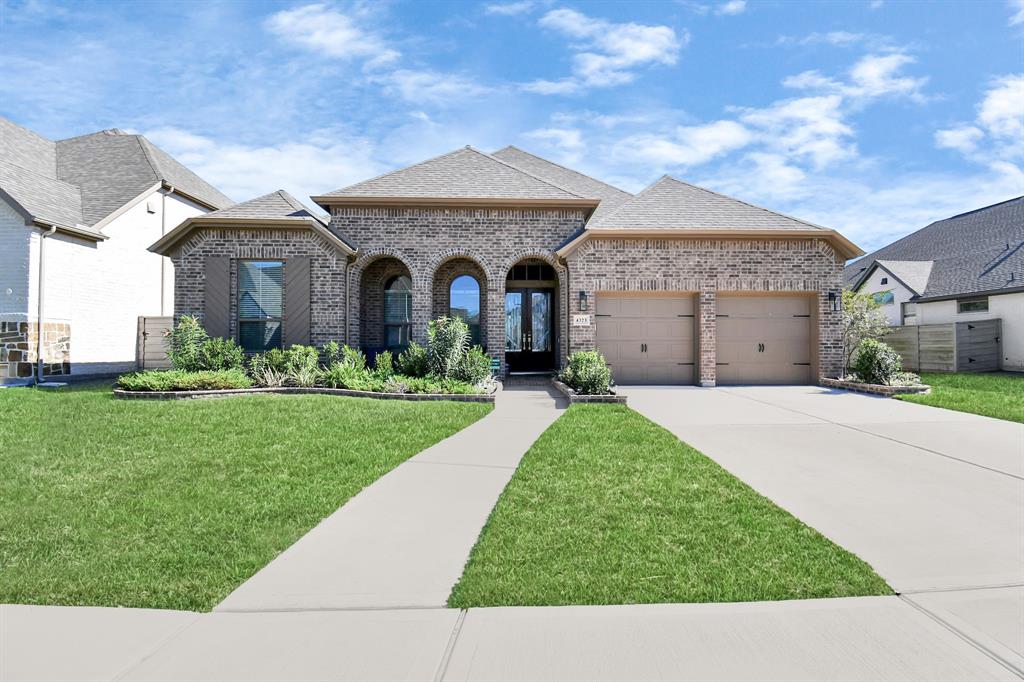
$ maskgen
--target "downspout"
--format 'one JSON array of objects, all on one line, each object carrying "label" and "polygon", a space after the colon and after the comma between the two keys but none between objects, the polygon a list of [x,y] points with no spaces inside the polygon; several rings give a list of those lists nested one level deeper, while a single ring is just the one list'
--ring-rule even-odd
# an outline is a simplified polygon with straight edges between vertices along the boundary
[{"label": "downspout", "polygon": [[[165,299],[166,301],[166,272],[167,256],[161,256],[160,277],[160,315],[165,317],[166,313]],[[169,194],[174,192],[174,187],[169,185],[161,193],[161,238],[166,234],[166,199]]]},{"label": "downspout", "polygon": [[43,336],[43,325],[45,305],[45,240],[54,234],[57,228],[55,224],[51,224],[48,230],[41,231],[40,236],[38,283],[37,306],[37,367],[36,384],[42,383],[44,379]]}]

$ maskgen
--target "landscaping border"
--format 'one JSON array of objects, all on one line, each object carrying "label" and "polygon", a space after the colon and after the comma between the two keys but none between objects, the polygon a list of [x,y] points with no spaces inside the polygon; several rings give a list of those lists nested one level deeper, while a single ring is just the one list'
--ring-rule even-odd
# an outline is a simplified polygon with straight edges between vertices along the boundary
[{"label": "landscaping border", "polygon": [[928,394],[932,388],[928,385],[894,386],[862,383],[830,378],[820,378],[821,386],[890,397],[895,395],[918,394]]},{"label": "landscaping border", "polygon": [[210,399],[262,393],[279,394],[319,394],[391,400],[428,401],[446,400],[460,402],[495,403],[496,392],[485,394],[425,394],[383,393],[321,387],[264,387],[257,388],[185,391],[128,391],[115,388],[113,392],[115,398],[138,400],[169,400]]},{"label": "landscaping border", "polygon": [[576,393],[574,390],[556,378],[552,377],[552,386],[570,400],[570,403],[608,403],[627,404],[627,396],[613,393],[601,395],[585,395]]}]

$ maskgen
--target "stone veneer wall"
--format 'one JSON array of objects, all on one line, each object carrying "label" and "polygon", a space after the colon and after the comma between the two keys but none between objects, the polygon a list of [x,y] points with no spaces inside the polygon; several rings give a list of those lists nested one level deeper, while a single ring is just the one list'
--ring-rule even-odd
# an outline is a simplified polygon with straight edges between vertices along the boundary
[{"label": "stone veneer wall", "polygon": [[[0,321],[0,384],[16,380],[30,378],[36,373],[38,326],[35,322],[13,321]],[[57,323],[45,322],[43,326],[43,342],[44,374],[50,376],[61,376],[70,374],[70,348],[71,332],[69,323]]]},{"label": "stone veneer wall", "polygon": [[[451,272],[443,266],[454,259],[474,261],[485,279],[479,283],[487,298],[481,304],[488,312],[483,334],[488,340],[488,353],[504,364],[504,312],[505,280],[508,270],[519,261],[530,258],[541,259],[555,267],[559,282],[555,326],[558,332],[559,358],[563,363],[567,353],[565,289],[567,280],[564,266],[558,262],[554,250],[584,224],[584,212],[576,209],[501,209],[435,208],[337,207],[332,210],[331,228],[359,247],[358,259],[353,263],[349,277],[351,301],[363,300],[361,272],[377,260],[388,256],[398,259],[408,267],[413,281],[413,340],[424,342],[427,323],[436,310],[434,298],[435,282],[448,276]],[[349,342],[354,345],[365,345],[358,313],[361,306],[350,305]]]},{"label": "stone veneer wall", "polygon": [[202,320],[204,311],[205,259],[209,256],[227,256],[231,257],[231,304],[230,335],[237,339],[237,259],[272,260],[286,260],[291,257],[309,256],[311,260],[310,289],[311,323],[310,342],[317,345],[333,340],[343,340],[346,320],[346,282],[348,258],[312,230],[269,228],[260,229],[202,228],[176,249],[172,256],[175,272],[175,315],[196,315]]},{"label": "stone veneer wall", "polygon": [[[583,290],[593,302],[598,291],[670,292],[674,290],[698,294],[698,321],[699,373],[701,384],[714,384],[716,371],[715,326],[717,292],[803,292],[817,294],[817,335],[818,355],[815,359],[819,376],[839,376],[842,366],[841,313],[832,311],[828,301],[828,291],[841,292],[843,261],[824,239],[642,239],[600,238],[587,241],[567,257],[570,274],[569,301],[576,301]],[[571,327],[570,351],[595,348],[594,324],[589,327]]]}]

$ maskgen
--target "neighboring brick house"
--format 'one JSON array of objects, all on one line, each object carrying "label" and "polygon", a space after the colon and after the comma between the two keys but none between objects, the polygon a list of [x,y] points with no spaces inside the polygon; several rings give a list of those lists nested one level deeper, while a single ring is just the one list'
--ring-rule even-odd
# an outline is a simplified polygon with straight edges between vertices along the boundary
[{"label": "neighboring brick house", "polygon": [[171,315],[173,274],[168,259],[149,253],[145,247],[186,218],[231,205],[232,201],[141,136],[110,130],[54,142],[0,117],[0,385],[27,383],[38,373],[41,348],[43,376],[107,374],[134,368],[136,361],[136,336],[139,315]]},{"label": "neighboring brick house", "polygon": [[211,333],[237,338],[250,350],[295,343],[344,342],[372,353],[424,340],[428,320],[447,313],[465,317],[479,341],[507,373],[557,370],[572,351],[600,348],[619,383],[809,383],[841,371],[840,298],[844,261],[862,253],[839,233],[665,177],[636,196],[510,146],[491,155],[468,147],[313,199],[330,214],[321,218],[282,191],[187,221],[150,248],[171,257],[177,271],[175,313],[199,315]]}]

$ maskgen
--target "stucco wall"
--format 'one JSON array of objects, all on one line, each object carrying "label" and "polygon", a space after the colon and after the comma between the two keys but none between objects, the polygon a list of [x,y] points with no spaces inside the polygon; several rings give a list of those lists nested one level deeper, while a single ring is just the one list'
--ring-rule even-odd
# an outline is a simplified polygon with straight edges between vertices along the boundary
[{"label": "stucco wall", "polygon": [[955,322],[967,322],[975,320],[1001,318],[1002,326],[1003,369],[1009,371],[1024,371],[1024,292],[989,296],[989,310],[985,312],[959,313],[956,300],[937,301],[928,303],[919,303],[917,307],[919,324],[931,324]]},{"label": "stucco wall", "polygon": [[[580,292],[585,292],[592,303],[598,292],[642,292],[663,291],[698,293],[700,381],[707,384],[715,382],[715,308],[717,292],[800,292],[818,294],[817,357],[811,356],[820,376],[838,376],[842,367],[841,313],[832,311],[828,301],[828,291],[838,292],[841,288],[843,262],[826,241],[817,239],[768,240],[676,239],[636,239],[605,238],[589,240],[567,256],[570,278],[568,299],[575,313]],[[596,327],[591,316],[591,327],[571,327],[570,350],[594,349]]]},{"label": "stucco wall", "polygon": [[[862,293],[871,294],[892,290],[894,299],[892,303],[882,305],[881,309],[885,314],[890,326],[902,326],[901,304],[908,301],[912,297],[912,293],[897,281],[893,276],[879,268],[876,268],[858,291]],[[885,285],[881,283],[882,278],[889,279]]]}]

